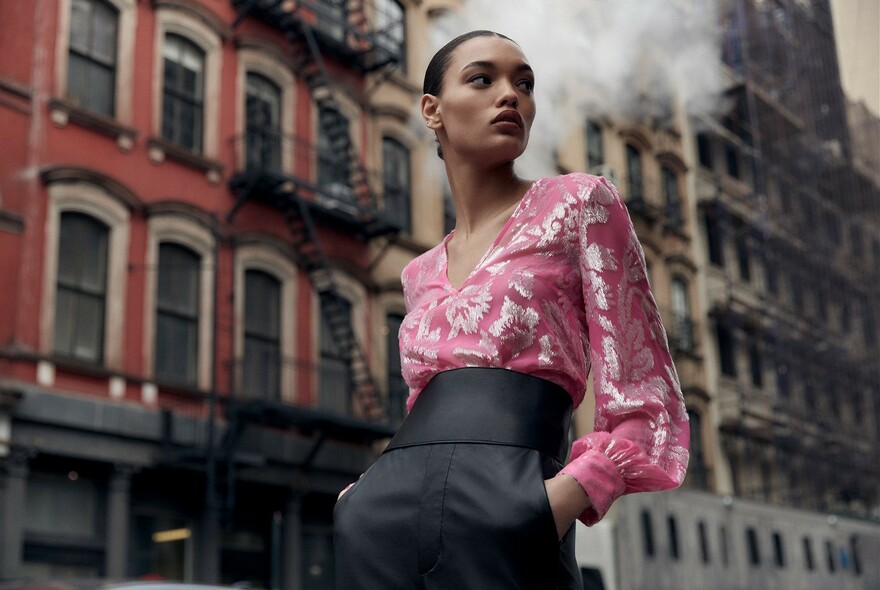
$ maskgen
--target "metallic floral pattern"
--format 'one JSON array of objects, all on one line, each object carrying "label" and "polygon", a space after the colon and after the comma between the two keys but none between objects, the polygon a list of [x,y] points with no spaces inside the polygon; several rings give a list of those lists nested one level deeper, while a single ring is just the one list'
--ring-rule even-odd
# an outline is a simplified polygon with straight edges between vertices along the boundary
[{"label": "metallic floral pattern", "polygon": [[688,458],[688,425],[681,390],[657,308],[646,277],[644,255],[625,207],[616,189],[603,178],[582,174],[539,179],[527,192],[498,237],[462,285],[456,289],[447,281],[447,245],[452,232],[437,246],[409,263],[401,276],[408,311],[399,335],[404,378],[410,387],[409,408],[436,372],[465,366],[498,367],[527,373],[556,382],[570,393],[575,407],[583,401],[588,374],[593,370],[596,407],[594,432],[575,441],[569,463],[562,471],[579,480],[594,504],[580,518],[589,525],[599,521],[620,494],[673,488],[683,481]]}]

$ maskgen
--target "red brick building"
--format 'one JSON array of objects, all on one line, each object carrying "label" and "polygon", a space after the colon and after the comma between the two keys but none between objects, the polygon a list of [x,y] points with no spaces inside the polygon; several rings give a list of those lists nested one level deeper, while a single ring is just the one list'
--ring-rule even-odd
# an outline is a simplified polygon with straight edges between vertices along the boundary
[{"label": "red brick building", "polygon": [[406,101],[417,92],[405,80],[407,6],[418,3],[256,0],[38,0],[0,4],[0,291],[0,579],[27,576],[165,577],[206,582],[249,580],[258,587],[332,588],[331,512],[336,493],[370,462],[372,442],[387,435],[403,410],[394,336],[404,309],[396,276],[416,245],[386,247],[410,231],[411,147],[400,112],[376,107],[375,86],[394,79]]}]

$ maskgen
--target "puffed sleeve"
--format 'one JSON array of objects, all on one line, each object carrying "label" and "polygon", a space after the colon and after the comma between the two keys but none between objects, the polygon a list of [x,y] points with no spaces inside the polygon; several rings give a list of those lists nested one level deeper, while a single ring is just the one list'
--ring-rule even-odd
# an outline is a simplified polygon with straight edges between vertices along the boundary
[{"label": "puffed sleeve", "polygon": [[615,499],[624,494],[672,489],[679,486],[684,479],[688,458],[688,420],[677,374],[668,349],[667,339],[646,276],[644,255],[627,210],[616,189],[602,177],[579,186],[579,263],[585,308],[596,405],[594,432],[574,441],[570,462],[561,471],[577,479],[593,503],[578,519],[588,526],[602,519]]}]

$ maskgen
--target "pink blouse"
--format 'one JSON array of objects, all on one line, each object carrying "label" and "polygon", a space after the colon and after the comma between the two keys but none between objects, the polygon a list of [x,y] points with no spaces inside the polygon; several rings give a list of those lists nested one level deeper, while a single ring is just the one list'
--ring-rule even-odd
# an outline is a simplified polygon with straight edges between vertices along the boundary
[{"label": "pink blouse", "polygon": [[688,420],[675,367],[671,359],[666,337],[645,272],[644,255],[625,206],[614,186],[603,178],[579,173],[537,180],[528,191],[486,254],[457,290],[448,282],[446,245],[452,232],[438,245],[410,262],[401,275],[407,311],[399,336],[403,375],[410,388],[408,410],[435,373],[464,366],[505,368],[547,379],[565,388],[576,408],[584,398],[587,377],[593,365],[596,406],[594,432],[574,441],[569,463],[561,470],[580,482],[593,503],[579,518],[588,526],[600,521],[616,498],[627,493],[671,489],[683,482],[688,458]]}]

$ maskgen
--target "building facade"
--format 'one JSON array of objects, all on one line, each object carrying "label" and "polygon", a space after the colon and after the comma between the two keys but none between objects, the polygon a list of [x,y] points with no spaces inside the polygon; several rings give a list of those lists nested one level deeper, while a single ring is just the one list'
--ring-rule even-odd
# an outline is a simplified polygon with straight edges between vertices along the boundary
[{"label": "building facade", "polygon": [[333,588],[331,520],[336,494],[373,460],[375,441],[387,438],[401,418],[406,391],[400,382],[396,332],[404,311],[399,278],[404,263],[437,239],[442,226],[426,230],[412,221],[433,207],[412,197],[423,180],[414,160],[427,152],[406,125],[419,88],[413,77],[425,51],[413,30],[424,30],[431,3],[390,0],[364,2],[168,0],[42,0],[0,7],[0,120],[5,157],[0,165],[0,463],[0,578],[35,577],[161,578],[291,588]]},{"label": "building facade", "polygon": [[[294,589],[333,588],[332,512],[337,492],[362,472],[403,417],[404,397],[396,335],[405,311],[399,273],[410,259],[440,241],[455,220],[448,193],[436,171],[434,144],[413,125],[433,19],[460,4],[449,0],[38,0],[22,5],[0,4],[0,121],[4,154],[0,171],[0,577],[152,577]],[[826,0],[736,0],[724,15],[723,63],[732,110],[722,121],[670,104],[663,118],[588,118],[559,143],[558,169],[602,174],[618,185],[634,220],[684,392],[691,425],[691,461],[684,491],[622,498],[603,523],[581,534],[582,564],[604,572],[606,588],[684,587],[683,580],[775,580],[818,588],[845,575],[862,582],[851,565],[877,547],[868,527],[855,522],[810,541],[833,557],[804,574],[771,563],[795,536],[809,536],[799,522],[822,523],[825,512],[877,518],[878,347],[880,242],[878,182],[859,145],[871,139],[848,128]],[[574,422],[576,436],[593,428],[589,393]],[[720,527],[732,534],[724,562],[698,556],[722,554]],[[749,534],[765,551],[755,566]],[[619,555],[631,555],[632,572],[623,572]]]}]

